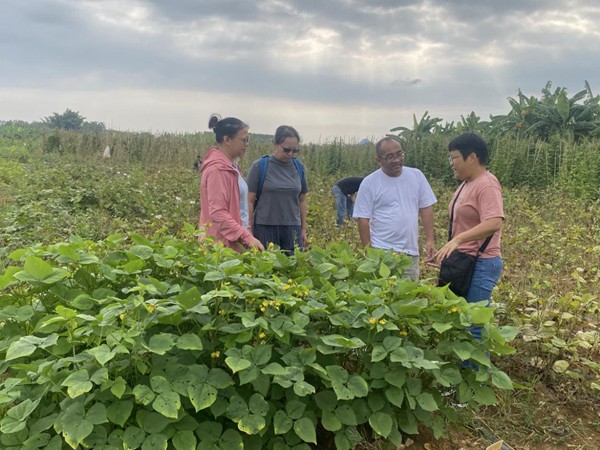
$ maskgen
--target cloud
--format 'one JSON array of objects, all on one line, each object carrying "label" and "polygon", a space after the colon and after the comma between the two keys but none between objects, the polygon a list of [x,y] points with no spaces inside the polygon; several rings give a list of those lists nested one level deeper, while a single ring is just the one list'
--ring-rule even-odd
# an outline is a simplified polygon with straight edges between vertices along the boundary
[{"label": "cloud", "polygon": [[[591,0],[571,0],[567,10],[562,1],[423,0],[402,1],[390,0],[258,0],[253,2],[178,0],[167,2],[156,0],[5,0],[0,18],[0,89],[24,92],[44,92],[48,99],[76,93],[84,98],[105,91],[107,105],[121,100],[107,98],[117,92],[139,103],[140,113],[121,118],[126,127],[143,127],[144,104],[139,93],[163,99],[170,93],[181,102],[182,112],[194,107],[189,99],[210,94],[215,98],[242,99],[279,108],[267,108],[272,116],[300,108],[350,114],[353,109],[364,111],[364,117],[379,117],[378,111],[408,110],[420,116],[424,110],[452,121],[474,110],[482,117],[507,111],[506,99],[520,89],[536,96],[549,79],[575,94],[587,79],[593,88],[600,86],[600,32],[595,25],[600,21],[600,5]],[[24,105],[1,103],[0,118],[8,119]],[[84,109],[80,112],[91,120],[102,120]],[[380,125],[374,118],[369,122],[374,129]],[[156,128],[156,122],[147,122],[147,127]],[[187,92],[182,98],[172,93]],[[60,110],[57,106],[43,115]]]}]

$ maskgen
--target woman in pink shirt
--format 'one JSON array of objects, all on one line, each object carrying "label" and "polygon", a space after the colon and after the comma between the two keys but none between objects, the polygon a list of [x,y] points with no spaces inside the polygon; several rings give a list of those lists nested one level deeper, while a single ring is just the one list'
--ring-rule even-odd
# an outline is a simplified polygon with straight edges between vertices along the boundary
[{"label": "woman in pink shirt", "polygon": [[[205,156],[201,169],[200,200],[201,204],[199,226],[205,230],[205,235],[200,237],[200,240],[207,236],[213,237],[227,246],[239,251],[246,247],[264,250],[263,245],[242,225],[241,212],[241,205],[246,207],[242,209],[247,210],[247,194],[241,198],[240,191],[240,182],[241,172],[235,161],[239,157],[245,154],[249,141],[248,126],[239,119],[230,117],[222,119],[217,115],[211,115],[208,126],[216,133],[216,144],[210,148]],[[240,203],[246,201],[246,206]]]},{"label": "woman in pink shirt", "polygon": [[[487,237],[492,236],[484,252],[480,254],[476,263],[470,287],[466,297],[467,302],[486,301],[489,306],[493,289],[499,281],[503,267],[500,245],[502,227],[504,219],[502,188],[496,177],[487,170],[488,150],[487,146],[481,137],[472,133],[465,133],[453,139],[447,147],[450,153],[449,160],[456,178],[462,182],[455,192],[450,202],[449,215],[454,207],[451,239],[437,252],[435,258],[439,263],[455,250],[475,255]],[[481,327],[472,327],[471,332],[476,339],[481,340]]]}]

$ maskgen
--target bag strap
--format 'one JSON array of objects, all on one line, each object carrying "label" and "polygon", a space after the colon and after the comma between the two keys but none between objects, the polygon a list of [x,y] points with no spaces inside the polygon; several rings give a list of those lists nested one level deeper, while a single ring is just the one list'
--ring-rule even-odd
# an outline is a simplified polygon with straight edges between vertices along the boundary
[{"label": "bag strap", "polygon": [[454,199],[451,210],[450,214],[448,230],[448,240],[449,242],[452,238],[452,229],[454,214],[455,205],[462,190],[466,184],[467,183],[463,182]]},{"label": "bag strap", "polygon": [[269,155],[265,155],[260,158],[259,163],[258,186],[257,193],[256,191],[255,201],[258,201],[265,181],[268,165],[269,159]]},{"label": "bag strap", "polygon": [[[453,222],[455,205],[462,190],[466,184],[466,182],[463,182],[454,199],[451,210],[450,217],[448,233],[448,241],[452,240],[452,226]],[[479,248],[477,254],[477,258],[480,254],[484,253],[493,236],[495,233],[487,237]]]}]

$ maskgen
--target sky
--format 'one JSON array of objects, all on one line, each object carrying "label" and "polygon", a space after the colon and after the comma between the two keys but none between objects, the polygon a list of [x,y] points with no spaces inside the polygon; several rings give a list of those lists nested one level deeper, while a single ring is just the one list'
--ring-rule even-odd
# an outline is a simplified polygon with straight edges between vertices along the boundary
[{"label": "sky", "polygon": [[425,112],[446,122],[458,121],[473,111],[484,120],[511,110],[507,98],[516,96],[519,89],[525,94],[539,96],[546,83],[567,88],[570,97],[584,89],[587,80],[596,96],[600,90],[600,4],[597,0],[265,0],[2,0],[0,19],[0,120],[37,121],[70,108],[91,121],[103,122],[110,128],[125,131],[178,132],[207,131],[210,113],[238,117],[250,125],[250,132],[272,134],[281,123],[296,127],[305,142],[321,143],[340,138],[347,142],[383,136],[396,126],[412,127],[414,113],[419,120]]}]

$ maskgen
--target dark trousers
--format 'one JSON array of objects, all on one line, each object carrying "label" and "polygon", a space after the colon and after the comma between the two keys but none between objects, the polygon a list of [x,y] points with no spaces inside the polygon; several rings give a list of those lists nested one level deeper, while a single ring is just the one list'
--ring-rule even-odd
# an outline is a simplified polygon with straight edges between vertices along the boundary
[{"label": "dark trousers", "polygon": [[267,225],[253,224],[253,235],[266,247],[271,243],[276,245],[289,254],[293,253],[296,246],[302,250],[304,246],[304,243],[302,239],[301,229],[301,225]]}]

